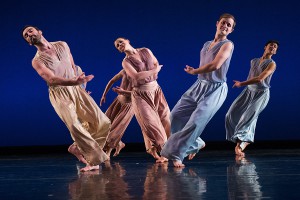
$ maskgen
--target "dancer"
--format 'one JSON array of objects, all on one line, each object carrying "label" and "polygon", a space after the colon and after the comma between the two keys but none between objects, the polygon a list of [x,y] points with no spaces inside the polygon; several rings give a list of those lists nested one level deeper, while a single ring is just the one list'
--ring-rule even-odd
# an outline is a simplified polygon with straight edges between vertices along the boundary
[{"label": "dancer", "polygon": [[113,88],[113,91],[117,92],[118,96],[114,100],[105,113],[108,118],[110,119],[112,124],[109,135],[108,135],[104,149],[105,149],[108,156],[110,156],[112,149],[116,149],[113,156],[117,156],[120,152],[125,146],[121,139],[125,131],[134,115],[134,114],[131,102],[131,98],[132,84],[124,69],[122,69],[119,73],[114,76],[107,84],[100,101],[100,107],[106,100],[106,96],[108,92],[115,82],[122,79],[120,87]]},{"label": "dancer", "polygon": [[161,68],[156,58],[149,48],[139,48],[137,49],[133,48],[128,40],[124,38],[117,38],[114,43],[117,50],[126,55],[122,63],[123,68],[131,79],[133,84],[133,89],[131,96],[133,109],[138,122],[142,130],[145,142],[146,151],[158,160],[167,161],[157,154],[165,143],[170,132],[170,111],[163,93],[157,82],[157,75]]},{"label": "dancer", "polygon": [[214,39],[205,43],[200,53],[200,67],[195,69],[187,65],[184,70],[189,74],[193,75],[198,74],[198,80],[184,93],[171,112],[171,135],[161,152],[161,155],[172,160],[175,167],[184,167],[183,160],[187,155],[191,160],[199,150],[205,146],[204,142],[200,137],[206,125],[222,105],[226,97],[227,93],[226,74],[228,70],[234,47],[233,43],[226,38],[234,29],[236,23],[233,15],[226,13],[221,15],[216,24],[216,31]]},{"label": "dancer", "polygon": [[254,142],[254,138],[256,125],[258,117],[267,105],[270,97],[270,90],[269,92],[271,78],[276,68],[276,64],[272,57],[277,51],[279,44],[279,42],[275,40],[270,40],[265,44],[264,49],[263,55],[259,58],[255,58],[251,60],[251,66],[249,74],[247,80],[242,82],[234,80],[233,88],[238,87],[247,86],[236,99],[232,104],[228,111],[226,115],[225,121],[226,133],[226,139],[235,143],[236,143],[235,151],[236,155],[241,156],[245,155],[243,151],[249,144]]},{"label": "dancer", "polygon": [[[92,75],[85,76],[84,72],[80,76],[76,76],[76,70],[73,58],[67,43],[62,41],[52,42],[47,41],[39,28],[29,25],[31,26],[25,26],[22,30],[22,37],[31,45],[33,45],[38,49],[32,61],[32,66],[37,72],[47,83],[49,87],[49,95],[51,103],[57,113],[69,130],[74,143],[69,149],[79,160],[86,164],[86,166],[80,170],[85,171],[99,169],[99,164],[108,159],[109,158],[102,149],[105,143],[110,126],[110,121],[99,108],[92,98],[80,85],[88,82],[92,80],[94,76]],[[89,126],[87,131],[82,125],[82,122],[87,122]]]}]

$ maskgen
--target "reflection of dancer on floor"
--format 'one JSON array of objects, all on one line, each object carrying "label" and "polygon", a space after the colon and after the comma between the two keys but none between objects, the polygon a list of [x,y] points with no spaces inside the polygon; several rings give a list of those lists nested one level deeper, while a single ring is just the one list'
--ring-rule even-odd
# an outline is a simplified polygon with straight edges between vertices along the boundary
[{"label": "reflection of dancer on floor", "polygon": [[115,39],[115,47],[121,52],[126,54],[124,59],[122,65],[127,74],[131,79],[134,87],[131,96],[133,109],[138,122],[142,130],[145,142],[147,152],[152,155],[155,159],[159,160],[162,158],[157,154],[165,143],[170,132],[170,118],[169,120],[170,111],[163,93],[157,82],[157,75],[161,68],[156,58],[150,50],[146,48],[142,48],[136,49],[131,46],[129,40],[122,38]]},{"label": "reflection of dancer on floor", "polygon": [[230,14],[222,14],[216,24],[216,31],[214,39],[205,43],[200,53],[200,61],[199,68],[194,68],[187,65],[184,70],[188,73],[194,75],[198,75],[197,81],[185,92],[172,110],[171,115],[171,130],[172,134],[162,149],[161,155],[172,160],[175,167],[184,167],[183,161],[188,155],[191,160],[201,148],[202,149],[205,145],[204,141],[200,137],[205,127],[224,102],[227,95],[227,91],[226,76],[229,66],[234,47],[233,43],[226,37],[233,31],[235,24],[235,18]]},{"label": "reflection of dancer on floor", "polygon": [[[110,126],[110,121],[99,108],[92,98],[80,85],[90,81],[93,79],[93,75],[85,76],[83,72],[80,76],[76,76],[76,71],[74,61],[71,53],[69,47],[66,42],[61,41],[53,42],[48,42],[44,37],[41,30],[33,26],[25,26],[22,31],[22,37],[31,45],[33,45],[38,49],[32,61],[32,66],[37,72],[47,83],[49,87],[49,94],[51,103],[59,116],[66,125],[69,130],[74,143],[71,147],[70,151],[81,161],[86,164],[86,167],[82,168],[82,171],[87,171],[95,169],[99,169],[99,164],[108,159],[109,158],[102,149],[105,143]],[[87,131],[82,125],[81,122],[86,122],[90,125]]]},{"label": "reflection of dancer on floor", "polygon": [[240,156],[244,156],[244,150],[249,144],[254,142],[254,138],[256,125],[258,117],[267,105],[270,97],[270,90],[269,92],[271,78],[276,68],[276,63],[271,59],[272,55],[276,54],[277,49],[279,45],[278,41],[271,40],[266,43],[264,47],[264,52],[261,58],[255,58],[251,60],[251,66],[249,74],[247,80],[241,82],[235,80],[233,87],[238,87],[247,86],[232,104],[228,111],[226,115],[225,123],[226,129],[226,139],[235,143],[236,142],[235,153]]},{"label": "reflection of dancer on floor", "polygon": [[242,156],[236,156],[236,159],[235,157],[236,162],[233,164],[227,167],[227,177],[228,195],[228,199],[230,200],[241,199],[264,199],[263,193],[261,189],[261,186],[259,182],[259,174],[257,173],[257,169],[255,164],[244,157]]},{"label": "reflection of dancer on floor", "polygon": [[131,199],[133,198],[129,193],[130,190],[128,184],[124,178],[126,172],[124,168],[119,163],[115,163],[111,164],[108,160],[105,163],[105,167],[102,167],[101,173],[99,170],[85,172],[83,173],[78,173],[78,177],[74,180],[69,183],[69,191],[70,199],[75,200],[81,200],[83,199],[90,200],[125,199]]},{"label": "reflection of dancer on floor", "polygon": [[117,156],[120,152],[125,146],[121,139],[125,131],[128,126],[134,115],[131,101],[131,97],[132,85],[130,79],[126,74],[125,70],[122,70],[112,78],[107,84],[100,101],[100,107],[106,100],[106,96],[108,92],[115,82],[122,79],[120,87],[113,88],[113,91],[117,92],[118,96],[114,100],[105,113],[108,118],[110,119],[112,124],[109,135],[108,135],[104,149],[105,149],[108,156],[110,156],[112,149],[116,149],[114,156]]}]

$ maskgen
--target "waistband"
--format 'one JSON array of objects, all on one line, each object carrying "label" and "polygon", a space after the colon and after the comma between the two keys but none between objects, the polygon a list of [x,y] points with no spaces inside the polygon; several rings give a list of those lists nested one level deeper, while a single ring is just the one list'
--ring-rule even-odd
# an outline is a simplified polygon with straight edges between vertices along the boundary
[{"label": "waistband", "polygon": [[158,81],[151,81],[153,82],[146,83],[142,85],[136,86],[132,89],[136,91],[139,90],[154,90],[158,88],[159,86],[157,82]]}]

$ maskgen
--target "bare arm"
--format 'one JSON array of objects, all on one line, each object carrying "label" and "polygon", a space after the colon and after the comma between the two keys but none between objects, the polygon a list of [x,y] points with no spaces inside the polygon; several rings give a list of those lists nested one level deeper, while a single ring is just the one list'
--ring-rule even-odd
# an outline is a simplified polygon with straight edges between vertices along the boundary
[{"label": "bare arm", "polygon": [[148,77],[158,73],[160,70],[162,66],[163,65],[159,65],[155,68],[151,70],[147,71],[137,72],[131,64],[126,61],[124,61],[123,60],[122,65],[127,74],[132,78],[136,80],[148,78]]},{"label": "bare arm", "polygon": [[125,90],[122,88],[118,86],[116,87],[114,87],[113,90],[115,92],[119,94],[119,95],[130,96],[131,96],[131,91],[127,90]]},{"label": "bare arm", "polygon": [[220,68],[224,62],[228,59],[231,53],[233,46],[234,45],[230,42],[227,42],[221,47],[218,53],[212,62],[209,63],[202,66],[198,66],[200,67],[196,69],[188,65],[186,65],[186,67],[184,70],[188,73],[193,75],[197,74],[208,73],[216,70]]},{"label": "bare arm", "polygon": [[102,106],[103,102],[104,104],[106,100],[106,96],[108,92],[114,83],[116,82],[123,77],[123,70],[122,70],[117,74],[108,82],[104,91],[101,98],[100,102],[100,106]]},{"label": "bare arm", "polygon": [[81,74],[73,79],[68,79],[56,76],[55,76],[53,72],[49,69],[42,63],[35,60],[33,60],[32,63],[33,68],[34,68],[41,77],[47,82],[49,86],[54,86],[58,85],[65,86],[70,86],[79,85],[90,81],[95,77],[92,75],[85,76],[84,73]]},{"label": "bare arm", "polygon": [[272,73],[275,71],[276,67],[275,63],[273,62],[268,65],[268,66],[259,76],[251,78],[251,79],[245,81],[239,82],[241,81],[234,80],[235,84],[234,82],[233,88],[235,87],[239,87],[237,88],[244,86],[261,82],[266,78]]}]

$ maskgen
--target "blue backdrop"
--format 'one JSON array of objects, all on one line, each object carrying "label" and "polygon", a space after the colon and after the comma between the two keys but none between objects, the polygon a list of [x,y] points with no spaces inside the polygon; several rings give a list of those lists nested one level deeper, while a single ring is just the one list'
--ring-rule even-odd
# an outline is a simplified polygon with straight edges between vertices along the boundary
[{"label": "blue backdrop", "polygon": [[[164,92],[171,110],[180,97],[195,81],[197,77],[185,73],[183,69],[186,64],[197,67],[199,63],[199,52],[205,41],[213,39],[218,18],[223,12],[229,12],[237,18],[237,25],[234,31],[228,38],[234,42],[235,47],[228,75],[229,92],[225,102],[206,128],[202,135],[205,141],[225,141],[224,116],[233,101],[243,89],[231,89],[233,79],[242,80],[247,78],[251,58],[262,56],[264,43],[270,39],[276,39],[280,41],[280,46],[277,54],[273,58],[277,64],[277,69],[271,81],[271,98],[268,105],[259,118],[256,131],[256,140],[299,140],[299,89],[299,68],[297,60],[299,56],[299,28],[300,20],[297,1],[254,0],[250,1],[228,0],[179,1],[165,0],[135,0],[119,1],[115,0],[103,1],[99,0],[71,1],[58,0],[46,1],[41,0],[19,1],[13,0],[2,4],[0,8],[1,30],[0,44],[1,48],[1,76],[0,80],[1,130],[0,146],[56,145],[70,144],[72,141],[67,129],[55,112],[49,101],[47,86],[31,66],[31,61],[37,49],[30,46],[22,39],[20,29],[27,24],[36,25],[42,30],[45,38],[51,41],[63,40],[69,44],[76,64],[82,67],[87,74],[94,74],[95,78],[88,84],[88,90],[92,91],[92,96],[98,104],[106,84],[121,68],[121,62],[124,56],[115,49],[113,43],[118,36],[129,38],[133,47],[147,47],[151,49],[163,67],[158,80]],[[123,141],[127,143],[132,142],[143,142],[139,126],[134,118],[125,133]],[[111,90],[107,97],[107,102],[100,108],[105,112],[109,105],[117,95]]]}]

